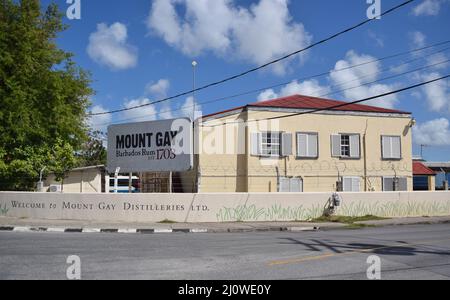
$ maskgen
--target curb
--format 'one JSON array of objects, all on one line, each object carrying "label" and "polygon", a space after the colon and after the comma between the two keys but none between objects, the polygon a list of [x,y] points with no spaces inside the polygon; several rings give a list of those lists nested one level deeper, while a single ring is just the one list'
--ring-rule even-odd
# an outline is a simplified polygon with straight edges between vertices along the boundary
[{"label": "curb", "polygon": [[92,234],[97,233],[109,233],[132,234],[155,234],[178,233],[206,233],[211,232],[207,229],[200,228],[186,229],[142,229],[120,228],[115,229],[105,228],[62,228],[40,227],[32,227],[4,226],[0,226],[0,232],[10,232],[23,233],[38,232],[61,233],[88,233]]},{"label": "curb", "polygon": [[272,232],[276,231],[283,232],[298,232],[317,231],[321,229],[318,227],[282,227],[250,228],[235,228],[213,229],[200,228],[180,229],[163,229],[159,228],[151,229],[117,228],[83,228],[41,227],[29,227],[7,226],[0,226],[0,232],[15,232],[24,233],[37,232],[60,233],[88,233],[86,234],[102,233],[137,234],[157,234],[180,233],[188,234],[189,233],[237,233],[260,232]]}]

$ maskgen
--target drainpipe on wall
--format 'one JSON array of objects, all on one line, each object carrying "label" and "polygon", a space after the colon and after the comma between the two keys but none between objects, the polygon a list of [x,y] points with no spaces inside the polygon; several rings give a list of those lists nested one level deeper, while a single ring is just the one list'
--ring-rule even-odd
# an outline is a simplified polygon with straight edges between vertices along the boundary
[{"label": "drainpipe on wall", "polygon": [[363,146],[364,164],[364,189],[366,193],[368,190],[368,186],[367,179],[368,181],[367,172],[367,138],[368,120],[366,120],[366,125],[365,132],[363,136]]},{"label": "drainpipe on wall", "polygon": [[280,192],[280,174],[278,166],[276,167],[277,179],[277,192]]}]

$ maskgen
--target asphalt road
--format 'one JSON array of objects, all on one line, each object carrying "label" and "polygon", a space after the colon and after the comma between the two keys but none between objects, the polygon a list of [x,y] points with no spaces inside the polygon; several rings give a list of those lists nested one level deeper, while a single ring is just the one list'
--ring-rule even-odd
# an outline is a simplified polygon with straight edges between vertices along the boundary
[{"label": "asphalt road", "polygon": [[116,234],[29,233],[0,232],[0,279],[66,279],[66,271],[69,266],[66,262],[68,255],[78,255],[81,260],[81,279],[186,279],[190,280],[205,279],[231,280],[244,279],[250,280],[269,279],[367,279],[368,257],[376,254],[381,260],[381,279],[450,279],[450,224],[442,225],[423,225],[375,228],[360,230],[337,230],[320,232],[286,233],[279,232],[224,234],[156,234],[150,235]]}]

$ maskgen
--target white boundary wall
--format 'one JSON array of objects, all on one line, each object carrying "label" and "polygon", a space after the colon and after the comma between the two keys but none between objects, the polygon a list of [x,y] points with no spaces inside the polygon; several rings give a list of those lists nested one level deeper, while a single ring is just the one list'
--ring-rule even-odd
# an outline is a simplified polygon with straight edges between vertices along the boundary
[{"label": "white boundary wall", "polygon": [[[0,192],[0,217],[35,218],[53,220],[78,220],[101,221],[134,222],[159,222],[165,220],[169,220],[177,222],[223,222],[246,221],[302,221],[321,216],[325,206],[332,194],[328,193],[301,193],[289,194],[285,193],[219,194],[80,194]],[[342,206],[337,210],[338,215],[354,216],[373,215],[386,217],[450,216],[450,192],[387,192],[385,193],[340,193],[342,200]]]}]

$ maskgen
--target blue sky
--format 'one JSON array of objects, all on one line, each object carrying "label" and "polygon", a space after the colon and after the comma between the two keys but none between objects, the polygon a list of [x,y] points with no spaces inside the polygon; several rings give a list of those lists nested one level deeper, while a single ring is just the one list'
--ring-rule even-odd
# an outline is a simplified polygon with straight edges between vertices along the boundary
[{"label": "blue sky", "polygon": [[[92,97],[92,112],[99,112],[143,104],[191,89],[192,85],[192,60],[198,60],[197,81],[198,86],[235,74],[296,50],[365,19],[368,6],[365,0],[332,1],[323,0],[137,0],[131,1],[81,0],[81,20],[64,20],[71,27],[61,34],[57,41],[60,47],[75,54],[75,62],[92,73],[93,85],[96,95]],[[203,113],[206,114],[265,99],[296,93],[322,95],[337,91],[327,97],[342,100],[356,100],[445,75],[450,74],[450,50],[444,51],[450,44],[433,49],[342,72],[337,72],[314,80],[294,81],[302,78],[450,39],[450,0],[416,0],[415,2],[375,22],[314,48],[301,56],[226,84],[196,94],[196,101],[200,103],[293,80],[289,85],[201,106]],[[429,145],[424,151],[425,159],[450,161],[450,81],[443,81],[438,84],[377,101],[373,104],[412,112],[416,120],[414,154],[420,154],[420,143]],[[142,121],[173,116],[190,110],[193,100],[185,97],[164,104],[112,115],[97,117],[91,121],[94,127],[104,130],[109,123]],[[435,66],[390,80],[344,91],[340,90],[429,65]],[[381,0],[383,11],[403,1]],[[54,0],[64,12],[69,6],[65,0]],[[412,64],[401,64],[412,59],[416,59]],[[51,1],[43,0],[44,6]]]}]

